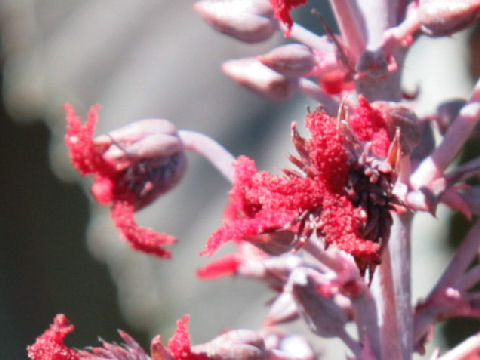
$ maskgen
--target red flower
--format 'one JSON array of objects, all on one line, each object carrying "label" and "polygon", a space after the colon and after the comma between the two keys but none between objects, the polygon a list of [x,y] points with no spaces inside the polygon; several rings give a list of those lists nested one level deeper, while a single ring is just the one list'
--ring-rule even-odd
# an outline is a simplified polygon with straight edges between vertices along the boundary
[{"label": "red flower", "polygon": [[212,358],[201,352],[194,352],[192,351],[190,339],[188,331],[188,326],[190,315],[187,314],[181,319],[177,321],[177,328],[175,333],[169,341],[166,348],[163,344],[160,336],[156,336],[152,341],[152,360],[168,359],[169,358],[175,360],[208,360]]},{"label": "red flower", "polygon": [[54,322],[44,334],[37,338],[36,342],[27,348],[28,352],[28,357],[32,360],[128,360],[132,359],[141,360],[149,360],[150,358],[135,340],[129,335],[122,331],[118,332],[126,344],[121,345],[113,344],[102,341],[102,347],[93,347],[86,350],[75,350],[64,345],[64,340],[67,335],[75,330],[73,326],[64,314],[59,314],[55,317]]},{"label": "red flower", "polygon": [[233,253],[222,257],[214,261],[202,268],[197,271],[197,276],[204,279],[216,279],[223,276],[231,275],[236,274],[238,269],[242,264],[243,260],[241,254],[237,253]]},{"label": "red flower", "polygon": [[274,10],[274,16],[278,19],[286,24],[288,29],[285,36],[288,36],[291,28],[293,24],[293,21],[291,17],[290,12],[292,8],[300,6],[306,4],[308,0],[270,0],[272,6]]},{"label": "red flower", "polygon": [[86,123],[82,122],[71,105],[65,105],[67,128],[66,142],[74,167],[84,175],[95,174],[95,182],[92,187],[92,192],[98,202],[105,205],[112,204],[111,215],[116,225],[135,249],[164,258],[171,258],[171,253],[162,246],[176,241],[173,236],[156,232],[138,225],[135,220],[135,211],[144,207],[176,184],[183,174],[186,164],[183,145],[176,135],[176,129],[164,120],[146,120],[135,123],[93,140],[98,120],[98,105],[91,108]]},{"label": "red flower", "polygon": [[[383,161],[391,141],[381,113],[371,107],[366,99],[361,99],[359,106],[350,118],[351,127],[321,110],[306,115],[306,127],[311,131],[311,138],[307,140],[299,136],[294,123],[292,128],[294,144],[300,156],[289,158],[300,170],[284,170],[285,175],[275,175],[257,170],[254,161],[244,156],[239,157],[235,165],[236,172],[233,188],[230,192],[230,200],[225,214],[224,225],[209,238],[204,254],[211,255],[226,242],[232,240],[240,241],[247,240],[256,245],[258,236],[270,235],[269,241],[284,241],[285,232],[289,232],[297,244],[315,234],[324,239],[326,245],[334,245],[341,250],[353,255],[362,270],[379,262],[381,248],[388,239],[391,222],[390,211],[395,200],[391,193],[394,177],[393,170],[385,164],[379,169],[378,164]],[[375,153],[369,152],[372,147]]]},{"label": "red flower", "polygon": [[58,314],[55,318],[53,323],[48,330],[47,330],[39,337],[37,339],[35,343],[27,348],[28,356],[31,360],[79,360],[80,356],[77,351],[64,345],[64,338],[70,333],[74,331],[74,325],[71,324],[66,316],[62,314]]}]

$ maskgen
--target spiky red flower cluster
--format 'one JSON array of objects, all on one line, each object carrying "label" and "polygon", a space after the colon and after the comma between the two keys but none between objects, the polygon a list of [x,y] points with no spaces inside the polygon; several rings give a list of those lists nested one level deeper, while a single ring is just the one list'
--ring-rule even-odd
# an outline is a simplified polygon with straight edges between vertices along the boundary
[{"label": "spiky red flower cluster", "polygon": [[[125,360],[133,359],[146,360],[150,358],[135,340],[129,335],[123,331],[119,331],[120,335],[125,342],[123,345],[112,344],[104,341],[101,347],[91,347],[86,350],[76,350],[69,347],[64,344],[65,337],[69,334],[74,331],[74,327],[65,315],[59,313],[55,318],[53,324],[38,338],[34,344],[28,347],[28,357],[32,360]],[[177,328],[166,348],[162,343],[161,336],[156,336],[152,341],[151,349],[153,359],[165,359],[164,354],[168,354],[172,360],[207,360],[211,359],[207,355],[200,352],[196,353],[192,351],[188,329],[188,324],[190,316],[187,314],[181,319],[177,321]]]},{"label": "spiky red flower cluster", "polygon": [[293,25],[293,21],[290,12],[292,8],[300,6],[306,4],[308,0],[270,0],[272,6],[274,10],[274,16],[278,19],[286,24],[288,28],[287,35]]},{"label": "spiky red flower cluster", "polygon": [[[210,237],[204,254],[211,255],[226,242],[232,240],[249,240],[255,244],[255,238],[261,235],[269,234],[274,242],[276,233],[288,231],[298,239],[306,239],[314,233],[324,238],[326,245],[332,245],[354,256],[360,264],[378,264],[381,247],[380,239],[370,239],[365,237],[362,229],[365,229],[370,211],[353,202],[352,195],[347,191],[352,166],[356,161],[353,147],[363,146],[363,142],[370,142],[377,156],[385,156],[391,140],[381,113],[370,105],[366,99],[360,99],[359,105],[350,118],[351,128],[321,110],[308,114],[306,118],[306,127],[311,131],[311,138],[307,140],[300,136],[293,125],[293,140],[300,157],[291,156],[291,161],[302,171],[284,170],[285,175],[274,175],[264,171],[258,171],[254,161],[245,156],[239,157],[235,165],[235,178],[224,220],[224,225]],[[346,131],[354,133],[347,137]]]},{"label": "spiky red flower cluster", "polygon": [[66,141],[72,162],[76,169],[84,175],[95,174],[95,182],[92,187],[92,191],[98,202],[105,205],[112,204],[111,213],[114,222],[134,249],[138,250],[164,258],[171,258],[171,253],[161,245],[174,243],[176,239],[169,234],[157,233],[151,229],[142,227],[137,224],[134,215],[138,207],[138,195],[125,180],[128,168],[119,170],[112,164],[106,161],[102,155],[102,149],[97,146],[93,140],[98,120],[98,105],[91,108],[85,123],[76,115],[74,108],[70,105],[65,105],[64,109],[66,113],[67,128]]},{"label": "spiky red flower cluster", "polygon": [[210,358],[206,354],[200,353],[196,353],[192,352],[190,338],[188,330],[188,325],[190,317],[188,314],[181,319],[177,321],[177,327],[174,336],[170,338],[166,351],[171,355],[173,359],[178,360],[209,360]]},{"label": "spiky red flower cluster", "polygon": [[349,119],[349,123],[355,133],[358,140],[365,142],[372,141],[372,150],[377,155],[384,158],[387,156],[389,147],[391,142],[391,137],[392,131],[389,130],[381,111],[373,108],[366,98],[360,96],[359,101],[359,105],[354,114]]},{"label": "spiky red flower cluster", "polygon": [[70,333],[74,331],[74,325],[72,325],[66,316],[62,314],[58,314],[55,318],[53,323],[48,330],[47,330],[39,337],[37,339],[35,343],[27,348],[28,352],[28,357],[32,360],[79,360],[80,358],[79,353],[75,350],[68,347],[64,344],[65,337]]}]

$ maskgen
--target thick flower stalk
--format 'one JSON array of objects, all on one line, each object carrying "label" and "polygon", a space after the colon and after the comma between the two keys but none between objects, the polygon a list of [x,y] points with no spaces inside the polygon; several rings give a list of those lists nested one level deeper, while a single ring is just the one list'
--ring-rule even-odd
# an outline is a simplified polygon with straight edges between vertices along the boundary
[{"label": "thick flower stalk", "polygon": [[[403,92],[399,83],[406,51],[421,34],[434,37],[450,35],[471,25],[480,15],[480,0],[347,1],[329,0],[340,30],[337,35],[314,10],[327,35],[314,34],[294,21],[291,10],[310,3],[306,0],[199,0],[193,7],[215,30],[246,43],[264,42],[278,32],[299,43],[283,45],[257,57],[229,60],[221,68],[238,83],[271,100],[284,101],[301,92],[316,102],[317,107],[306,115],[305,126],[310,134],[302,136],[293,122],[290,131],[296,154],[289,157],[292,166],[278,175],[257,169],[255,161],[243,155],[236,158],[206,135],[178,129],[165,120],[143,120],[94,138],[99,108],[93,106],[84,124],[68,104],[65,108],[68,127],[66,141],[74,165],[82,175],[95,175],[92,192],[99,203],[111,206],[113,220],[133,248],[165,258],[172,256],[165,246],[174,243],[176,238],[137,225],[134,214],[177,185],[186,170],[185,150],[193,150],[208,159],[232,184],[222,226],[209,237],[202,255],[212,255],[224,244],[233,240],[238,250],[211,261],[196,273],[202,279],[215,279],[222,276],[242,276],[261,281],[275,293],[260,330],[231,330],[202,345],[190,345],[187,316],[177,322],[177,331],[165,347],[160,336],[153,338],[149,355],[123,331],[124,346],[103,342],[102,346],[78,350],[68,347],[63,340],[73,329],[64,315],[58,315],[51,326],[27,351],[31,360],[90,360],[262,359],[269,360],[318,359],[322,355],[301,336],[280,332],[276,326],[302,319],[315,336],[341,339],[348,349],[348,358],[363,360],[410,360],[414,351],[423,354],[434,324],[443,320],[463,316],[480,318],[480,298],[475,286],[480,282],[480,266],[473,264],[480,247],[480,226],[478,220],[427,297],[412,307],[410,284],[410,229],[413,215],[421,210],[434,214],[438,205],[442,203],[470,218],[480,214],[479,186],[467,186],[463,182],[479,174],[480,158],[453,169],[451,164],[467,140],[477,135],[480,115],[480,81],[469,100],[452,100],[439,105],[435,112],[419,119],[415,113],[415,95]],[[441,356],[438,350],[432,359],[455,360],[478,358],[480,338],[477,334]],[[444,138],[435,148],[432,132],[436,126]],[[346,328],[353,323],[356,334]]]}]

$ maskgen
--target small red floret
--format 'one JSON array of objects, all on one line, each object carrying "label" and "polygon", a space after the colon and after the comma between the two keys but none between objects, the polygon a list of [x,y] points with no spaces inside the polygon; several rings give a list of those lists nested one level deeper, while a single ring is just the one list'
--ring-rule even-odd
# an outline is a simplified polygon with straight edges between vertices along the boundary
[{"label": "small red floret", "polygon": [[176,238],[168,234],[159,233],[149,228],[139,226],[134,218],[135,210],[132,204],[125,201],[116,201],[112,207],[111,212],[112,219],[114,220],[115,224],[129,242],[134,249],[163,258],[171,258],[171,252],[161,246],[165,244],[172,244],[176,242]]},{"label": "small red floret", "polygon": [[357,137],[361,141],[372,141],[372,149],[375,154],[381,157],[386,157],[388,153],[388,150],[392,140],[388,130],[386,122],[380,110],[374,109],[365,97],[359,97],[359,105],[349,119],[349,122]]},{"label": "small red floret", "polygon": [[291,28],[293,24],[293,20],[291,17],[290,12],[292,8],[300,6],[306,4],[308,0],[270,0],[272,6],[274,10],[274,14],[276,18],[286,24],[288,29],[285,35],[288,36]]},{"label": "small red floret", "polygon": [[64,342],[65,337],[70,333],[74,331],[74,325],[72,325],[66,316],[62,314],[58,314],[55,318],[53,323],[48,330],[47,330],[39,337],[37,339],[35,343],[27,348],[28,356],[31,360],[79,360],[80,356],[77,351],[66,346]]},{"label": "small red floret", "polygon": [[103,205],[111,205],[111,216],[118,228],[134,249],[163,258],[170,258],[172,254],[161,246],[174,243],[176,238],[167,234],[158,233],[151,229],[139,226],[136,221],[134,216],[136,208],[136,194],[128,187],[123,179],[126,169],[116,170],[114,166],[106,161],[102,156],[103,149],[99,149],[94,142],[94,137],[98,120],[99,105],[93,106],[90,110],[85,123],[78,117],[72,105],[66,104],[64,108],[66,114],[67,132],[65,140],[68,147],[73,166],[83,175],[95,174],[95,181],[91,189],[96,200]]},{"label": "small red floret", "polygon": [[191,345],[190,338],[188,331],[188,326],[190,315],[187,314],[181,319],[177,321],[177,327],[176,332],[173,337],[169,341],[168,346],[168,350],[175,360],[206,360],[210,359],[207,355],[199,353],[193,353],[191,349]]},{"label": "small red floret", "polygon": [[197,276],[204,279],[216,279],[220,277],[237,274],[236,273],[239,267],[243,263],[242,258],[240,254],[234,253],[235,254],[230,254],[215,260],[197,271]]}]

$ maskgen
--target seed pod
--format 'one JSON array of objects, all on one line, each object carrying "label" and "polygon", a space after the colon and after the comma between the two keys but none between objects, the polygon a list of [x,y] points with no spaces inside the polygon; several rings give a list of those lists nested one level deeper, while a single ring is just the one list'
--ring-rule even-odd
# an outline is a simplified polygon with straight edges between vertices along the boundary
[{"label": "seed pod", "polygon": [[416,114],[410,109],[408,107],[391,102],[383,102],[379,101],[372,104],[373,107],[380,110],[384,116],[390,137],[393,139],[398,128],[400,131],[400,147],[402,155],[409,155],[420,142],[421,138],[421,133]]},{"label": "seed pod", "polygon": [[273,101],[284,101],[292,97],[297,89],[298,85],[298,78],[291,78],[274,71],[257,60],[250,58],[230,60],[222,64],[222,70],[237,82],[242,85],[260,94]]},{"label": "seed pod", "polygon": [[298,318],[298,311],[297,306],[293,298],[291,293],[283,292],[277,296],[271,304],[270,309],[266,317],[265,316],[264,324],[268,326],[272,326],[280,324],[287,323],[294,320]]},{"label": "seed pod", "polygon": [[429,36],[436,37],[447,36],[466,28],[473,24],[480,12],[480,2],[477,0],[420,0],[418,10],[423,32]]},{"label": "seed pod", "polygon": [[258,60],[271,69],[287,76],[299,77],[304,76],[312,71],[315,65],[315,60],[312,51],[307,46],[300,44],[288,44],[276,48],[264,55],[258,57]]},{"label": "seed pod", "polygon": [[305,268],[298,268],[291,272],[288,286],[298,305],[300,314],[305,318],[307,323],[312,331],[317,334],[324,337],[333,337],[343,333],[348,317],[344,309],[335,303],[335,295],[333,290],[331,296],[325,296],[319,293],[318,289],[320,285],[326,284],[319,284],[309,272],[313,271]]},{"label": "seed pod", "polygon": [[258,43],[267,40],[274,34],[278,27],[273,15],[273,10],[268,1],[264,0],[203,0],[195,3],[194,8],[210,25],[218,31],[241,41],[248,43]]}]

